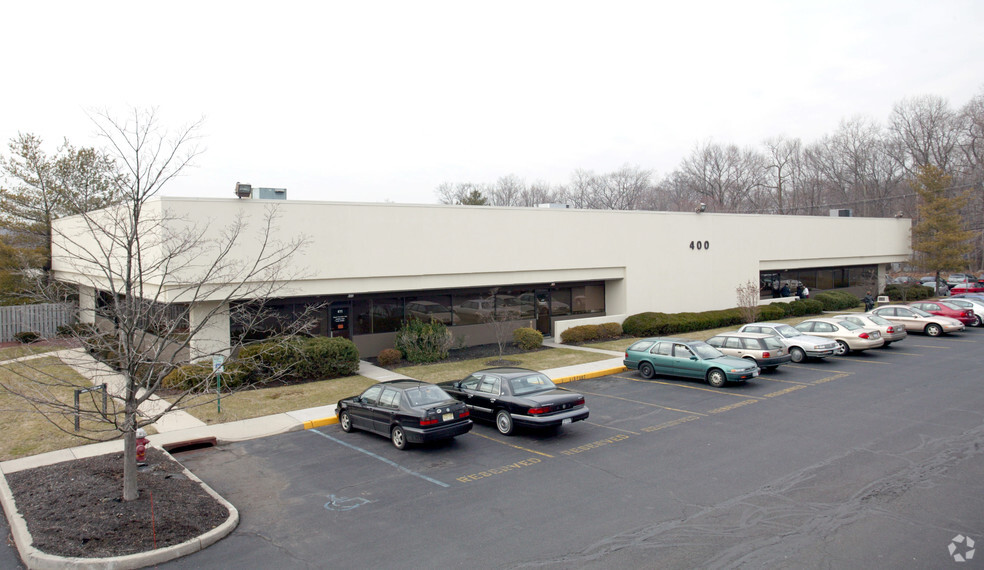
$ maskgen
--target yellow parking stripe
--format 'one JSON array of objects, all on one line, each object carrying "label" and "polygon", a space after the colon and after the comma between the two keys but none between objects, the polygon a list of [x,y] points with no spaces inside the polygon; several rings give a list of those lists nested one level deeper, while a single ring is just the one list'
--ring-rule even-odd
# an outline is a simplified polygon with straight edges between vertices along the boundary
[{"label": "yellow parking stripe", "polygon": [[719,390],[684,384],[654,380],[648,380],[619,376],[617,377],[639,382],[660,384],[670,386],[697,390],[704,391],[716,394],[726,395],[736,397],[745,398],[762,399],[755,396],[751,396],[742,394],[737,394]]},{"label": "yellow parking stripe", "polygon": [[585,423],[599,427],[627,433],[635,435],[639,435],[639,433],[628,430],[623,429],[614,427],[585,420]]},{"label": "yellow parking stripe", "polygon": [[760,375],[756,380],[765,380],[773,382],[806,385],[810,384],[807,382],[802,382],[786,380],[765,377]]},{"label": "yellow parking stripe", "polygon": [[824,372],[830,372],[848,374],[850,373],[846,371],[826,369],[812,367],[802,366],[797,366],[800,368]]},{"label": "yellow parking stripe", "polygon": [[849,360],[853,362],[868,364],[890,364],[889,362],[869,361],[861,360],[848,356],[842,356],[838,357],[833,357],[839,359],[845,359]]},{"label": "yellow parking stripe", "polygon": [[520,446],[516,445],[491,437],[478,433],[474,431],[469,431],[468,434],[477,436],[502,444],[516,449],[525,451],[546,457],[553,458],[553,456],[549,454],[540,452]]},{"label": "yellow parking stripe", "polygon": [[639,404],[688,414],[694,414],[702,416],[707,415],[702,413],[668,407],[643,401],[626,398],[604,394],[588,392],[578,389],[579,393],[593,396],[610,398]]}]

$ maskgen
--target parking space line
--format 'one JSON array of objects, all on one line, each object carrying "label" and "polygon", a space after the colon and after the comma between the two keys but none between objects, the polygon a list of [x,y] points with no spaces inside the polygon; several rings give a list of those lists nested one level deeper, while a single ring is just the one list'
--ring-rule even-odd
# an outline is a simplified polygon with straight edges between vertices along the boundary
[{"label": "parking space line", "polygon": [[955,342],[977,343],[980,342],[977,340],[961,339],[953,338],[949,340],[951,340]]},{"label": "parking space line", "polygon": [[588,392],[583,390],[579,387],[578,390],[579,393],[593,396],[610,398],[639,404],[688,414],[693,414],[703,416],[707,416],[705,414],[697,412],[673,408],[647,402],[626,398],[604,394]]},{"label": "parking space line", "polygon": [[890,364],[889,362],[871,361],[860,360],[849,357],[845,357],[833,357],[839,359],[846,359],[852,362],[867,364]]},{"label": "parking space line", "polygon": [[929,345],[906,345],[908,346],[912,346],[921,348],[942,349],[952,349],[952,347],[939,346]]},{"label": "parking space line", "polygon": [[401,470],[409,474],[440,486],[446,488],[450,487],[450,485],[404,467],[388,459],[354,445],[341,440],[326,434],[316,429],[311,429],[307,432],[315,433],[325,438],[340,444],[356,451],[360,452]]},{"label": "parking space line", "polygon": [[894,355],[896,354],[900,355],[917,356],[924,356],[924,354],[920,353],[913,353],[897,351],[893,349],[893,350],[889,353]]},{"label": "parking space line", "polygon": [[622,378],[638,382],[660,384],[670,386],[690,389],[704,391],[711,393],[743,398],[761,399],[760,397],[732,393],[716,389],[712,389],[671,382],[656,380],[648,380],[623,377],[619,376]]},{"label": "parking space line", "polygon": [[599,427],[627,433],[634,435],[639,435],[639,433],[628,430],[623,429],[596,423],[585,420],[585,423]]},{"label": "parking space line", "polygon": [[474,431],[470,431],[468,435],[474,435],[480,437],[505,445],[516,449],[525,451],[550,458],[553,458],[553,455],[537,451],[513,444],[488,436],[478,433]]},{"label": "parking space line", "polygon": [[808,370],[812,370],[826,372],[831,372],[845,374],[850,374],[850,372],[838,370],[834,370],[818,368],[805,366],[797,366]]},{"label": "parking space line", "polygon": [[803,382],[787,380],[778,379],[765,377],[760,375],[757,379],[761,380],[765,380],[775,382],[794,384],[808,385],[811,384],[807,382]]},{"label": "parking space line", "polygon": [[831,376],[820,379],[810,383],[812,385],[817,385],[821,384],[852,375],[852,373],[843,372]]}]

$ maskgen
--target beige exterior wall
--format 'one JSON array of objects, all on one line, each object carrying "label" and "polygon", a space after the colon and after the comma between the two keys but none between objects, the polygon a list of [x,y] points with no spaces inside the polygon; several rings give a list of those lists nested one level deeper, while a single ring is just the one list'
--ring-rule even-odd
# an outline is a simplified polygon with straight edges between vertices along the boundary
[{"label": "beige exterior wall", "polygon": [[[265,212],[276,209],[273,239],[284,241],[303,236],[308,246],[290,260],[289,282],[279,296],[301,296],[475,287],[590,280],[605,280],[607,314],[627,315],[644,311],[700,311],[735,306],[737,285],[749,281],[757,283],[759,270],[888,263],[909,259],[910,220],[902,219],[579,210],[548,208],[508,208],[432,205],[374,204],[162,197],[149,207],[172,228],[200,228],[214,248],[225,244],[227,229],[240,220],[247,224],[235,247],[236,256],[248,260],[258,252]],[[91,268],[72,261],[73,240],[85,241],[84,226],[78,217],[57,220],[53,240],[55,277],[64,281],[105,288]],[[167,286],[166,301],[181,301],[183,297],[176,286]],[[180,270],[187,280],[195,277],[195,265]],[[197,263],[207,262],[211,251],[198,254]],[[211,291],[209,299],[221,299],[222,290]],[[691,250],[691,241],[709,246]],[[152,229],[145,241],[152,244]]]}]

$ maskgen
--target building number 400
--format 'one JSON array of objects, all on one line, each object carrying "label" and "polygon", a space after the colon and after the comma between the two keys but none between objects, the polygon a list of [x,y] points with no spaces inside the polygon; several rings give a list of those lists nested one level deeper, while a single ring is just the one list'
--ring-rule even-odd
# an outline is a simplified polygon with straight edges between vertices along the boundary
[{"label": "building number 400", "polygon": [[709,241],[691,241],[689,246],[691,250],[705,250],[709,249]]}]

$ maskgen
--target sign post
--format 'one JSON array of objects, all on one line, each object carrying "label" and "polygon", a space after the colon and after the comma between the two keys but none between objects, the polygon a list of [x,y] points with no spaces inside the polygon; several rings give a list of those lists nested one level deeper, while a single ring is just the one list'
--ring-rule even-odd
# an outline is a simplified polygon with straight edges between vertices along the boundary
[{"label": "sign post", "polygon": [[213,371],[215,373],[217,385],[217,412],[221,414],[221,375],[224,371],[224,361],[225,357],[222,355],[214,355],[212,359]]}]

